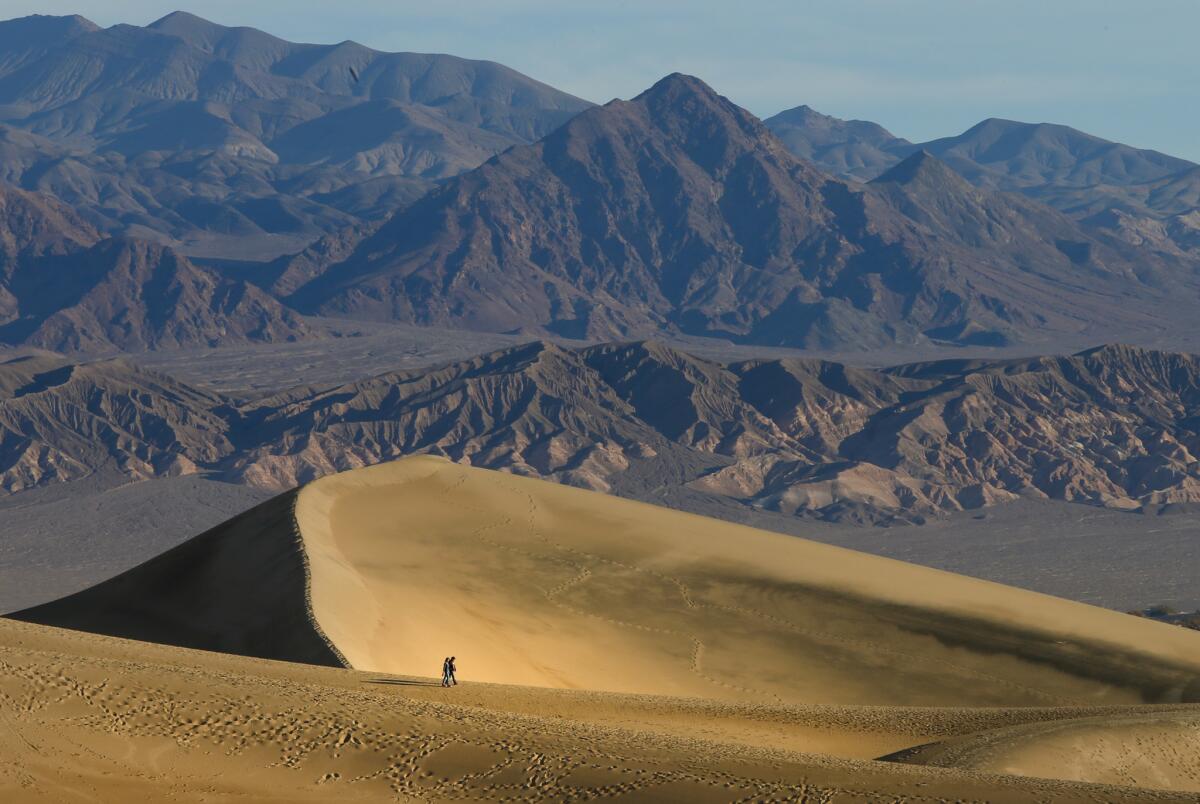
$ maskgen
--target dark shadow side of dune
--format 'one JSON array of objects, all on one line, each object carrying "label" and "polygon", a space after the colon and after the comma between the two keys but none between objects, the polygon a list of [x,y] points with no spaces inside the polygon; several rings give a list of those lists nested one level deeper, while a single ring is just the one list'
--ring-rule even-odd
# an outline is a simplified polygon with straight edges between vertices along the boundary
[{"label": "dark shadow side of dune", "polygon": [[313,621],[308,595],[308,572],[293,513],[296,490],[272,499],[116,577],[69,596],[8,615],[15,620],[131,639],[261,658],[330,666],[346,666]]}]

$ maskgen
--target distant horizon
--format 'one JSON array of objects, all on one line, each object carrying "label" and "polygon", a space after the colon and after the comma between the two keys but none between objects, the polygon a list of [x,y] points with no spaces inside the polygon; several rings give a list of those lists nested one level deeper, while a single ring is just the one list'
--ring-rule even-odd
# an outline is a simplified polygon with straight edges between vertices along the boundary
[{"label": "distant horizon", "polygon": [[[1200,7],[1175,0],[1157,0],[1151,10],[1067,0],[1048,7],[1024,0],[1006,5],[1007,13],[920,0],[899,8],[882,0],[813,1],[800,12],[778,0],[748,0],[733,13],[713,0],[663,0],[650,8],[585,1],[564,9],[543,0],[518,0],[500,8],[480,0],[466,0],[451,9],[401,8],[375,0],[333,9],[311,0],[282,5],[208,0],[180,9],[176,0],[42,0],[4,0],[3,17],[78,14],[104,27],[123,23],[144,26],[178,9],[226,27],[252,27],[293,42],[329,44],[350,40],[381,51],[435,53],[498,62],[549,85],[595,103],[632,97],[673,71],[693,74],[762,119],[803,104],[834,118],[875,122],[899,137],[918,142],[957,135],[989,118],[1064,125],[1108,140],[1200,162],[1200,145],[1190,133],[1200,122],[1200,75],[1186,31],[1200,30]],[[1155,47],[1126,48],[1133,40],[1150,41],[1138,30],[1154,32]]]}]

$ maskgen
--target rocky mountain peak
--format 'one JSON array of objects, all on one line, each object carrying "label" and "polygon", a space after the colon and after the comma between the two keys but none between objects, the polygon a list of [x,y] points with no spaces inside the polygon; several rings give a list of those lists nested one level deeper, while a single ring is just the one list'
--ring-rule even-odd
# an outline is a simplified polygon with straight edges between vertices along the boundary
[{"label": "rocky mountain peak", "polygon": [[79,15],[56,16],[39,14],[22,17],[0,22],[0,43],[6,51],[13,46],[28,46],[51,43],[83,34],[101,30],[100,26]]},{"label": "rocky mountain peak", "polygon": [[871,182],[871,184],[895,184],[905,186],[919,185],[928,188],[939,188],[952,187],[970,192],[970,186],[963,177],[927,150],[921,149],[912,154]]},{"label": "rocky mountain peak", "polygon": [[733,127],[757,137],[767,136],[766,130],[756,118],[714,90],[700,78],[680,73],[673,73],[661,79],[630,102],[646,109],[653,123],[664,130],[679,132],[686,130],[693,136],[708,134],[715,136],[727,136],[728,132],[719,130]]},{"label": "rocky mountain peak", "polygon": [[823,123],[826,121],[834,119],[815,110],[806,104],[801,105],[782,111],[775,115],[772,119],[782,122],[795,123]]},{"label": "rocky mountain peak", "polygon": [[167,14],[145,27],[152,29],[170,33],[177,35],[215,30],[228,30],[225,26],[219,25],[189,12],[177,10]]}]

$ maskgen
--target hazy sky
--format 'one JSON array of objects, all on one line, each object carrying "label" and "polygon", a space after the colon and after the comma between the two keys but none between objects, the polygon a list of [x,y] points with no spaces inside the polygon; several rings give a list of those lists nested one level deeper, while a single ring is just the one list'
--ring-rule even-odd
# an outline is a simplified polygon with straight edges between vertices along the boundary
[{"label": "hazy sky", "polygon": [[[357,0],[196,0],[185,9],[222,24],[254,26],[291,40],[330,42],[352,39],[379,49],[439,52],[498,61],[592,101],[632,96],[673,70],[694,74],[762,117],[804,102],[827,114],[873,120],[910,139],[921,140],[957,133],[988,116],[1066,123],[1098,135],[1200,161],[1200,0],[812,0],[423,0]],[[104,26],[123,21],[143,25],[178,7],[179,0],[0,0],[0,18],[35,13],[79,13]]]}]

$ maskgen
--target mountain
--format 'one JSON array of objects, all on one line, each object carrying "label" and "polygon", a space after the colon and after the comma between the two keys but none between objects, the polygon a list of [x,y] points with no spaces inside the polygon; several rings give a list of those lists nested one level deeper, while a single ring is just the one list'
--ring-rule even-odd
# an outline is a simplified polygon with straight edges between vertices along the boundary
[{"label": "mountain", "polygon": [[[178,11],[146,27],[123,25],[101,28],[79,17],[32,17],[0,22],[0,151],[6,156],[3,179],[22,187],[52,193],[108,232],[156,235],[211,251],[231,238],[258,238],[260,250],[299,243],[416,198],[433,182],[475,166],[506,147],[540,138],[589,104],[497,64],[440,55],[378,52],[355,43],[312,45],[287,42],[255,29],[221,26]],[[354,188],[369,181],[365,197]],[[283,242],[270,247],[269,234]]]},{"label": "mountain", "polygon": [[248,342],[285,342],[314,336],[314,331],[297,315],[258,287],[199,267],[172,249],[145,241],[108,239],[88,250],[58,259],[36,263],[10,280],[6,288],[18,298],[19,317],[0,327],[0,341],[69,352],[140,351],[163,348],[225,345]]},{"label": "mountain", "polygon": [[[1200,208],[1200,165],[1151,150],[1139,149],[1099,138],[1063,125],[1023,123],[989,118],[956,137],[934,140],[920,146],[941,158],[977,186],[1018,192],[1047,204],[1089,224],[1111,232],[1148,251],[1184,255],[1193,260],[1200,255],[1185,219]],[[1136,232],[1161,227],[1161,237],[1148,239]]]},{"label": "mountain", "polygon": [[172,249],[150,242],[124,238],[104,238],[70,209],[52,198],[0,185],[0,344],[32,346],[61,351],[99,352],[256,341],[288,341],[315,334],[301,318],[258,287],[196,265]]},{"label": "mountain", "polygon": [[70,482],[109,471],[131,480],[197,472],[197,462],[208,465],[229,453],[231,445],[225,434],[227,427],[217,410],[225,400],[121,361],[76,364],[55,355],[35,354],[0,362],[0,489],[13,492],[53,483]]},{"label": "mountain", "polygon": [[1070,356],[997,361],[941,361],[875,371],[807,358],[714,363],[650,341],[569,349],[537,342],[427,369],[398,371],[335,387],[299,387],[241,404],[114,361],[78,365],[52,357],[0,363],[0,445],[9,444],[0,485],[13,491],[115,469],[133,478],[196,471],[261,488],[281,490],[335,472],[420,453],[724,516],[740,505],[836,521],[903,522],[1025,498],[1059,500],[1124,509],[1200,502],[1200,358],[1113,345]]},{"label": "mountain", "polygon": [[1062,125],[1043,123],[1034,124],[995,118],[986,119],[961,134],[916,144],[896,137],[877,124],[865,121],[846,121],[820,114],[804,105],[767,118],[764,122],[793,153],[836,175],[870,180],[912,154],[922,150],[938,157],[975,186],[1019,192],[1080,218],[1112,207],[1175,214],[1195,209],[1194,177],[1200,165],[1158,152],[1120,144]]},{"label": "mountain", "polygon": [[651,342],[570,350],[539,343],[432,370],[391,374],[328,390],[297,389],[241,408],[242,425],[261,441],[232,459],[226,470],[250,483],[283,489],[323,474],[427,452],[464,462],[642,498],[673,497],[679,487],[763,508],[836,520],[900,521],[1001,503],[1024,495],[1124,508],[1200,501],[1200,473],[1194,456],[1200,451],[1200,359],[1113,346],[1068,357],[982,363],[944,362],[877,371],[812,360],[751,361],[721,366]]},{"label": "mountain", "polygon": [[[1035,197],[1051,193],[1051,188],[1103,188],[1132,186],[1162,179],[1198,167],[1193,163],[1150,150],[1139,149],[1102,139],[1063,125],[1026,123],[992,118],[981,122],[960,135],[923,143],[920,147],[936,155],[975,184],[1008,190],[1020,190]],[[1070,207],[1059,199],[1057,207],[1069,211]]]},{"label": "mountain", "polygon": [[1026,123],[988,118],[960,135],[921,144],[977,186],[1021,192],[1066,212],[1081,216],[1113,208],[1164,213],[1186,211],[1180,207],[1171,207],[1171,191],[1154,200],[1148,186],[1171,181],[1199,168],[1196,164],[1151,150],[1139,149],[1099,138],[1063,125]]},{"label": "mountain", "polygon": [[25,260],[64,254],[94,245],[100,238],[100,234],[78,217],[71,208],[45,195],[27,192],[0,183],[0,271],[6,277],[11,277]]},{"label": "mountain", "polygon": [[876,123],[858,120],[843,120],[822,114],[805,104],[762,120],[764,124],[794,155],[814,163],[823,169],[839,177],[863,180],[875,178],[912,150],[912,143],[895,136]]},{"label": "mountain", "polygon": [[972,187],[923,152],[866,187],[834,179],[791,155],[758,120],[692,77],[673,74],[631,101],[617,101],[586,111],[534,145],[517,147],[454,179],[393,216],[338,264],[326,266],[286,300],[308,313],[506,332],[519,331],[596,339],[686,334],[758,344],[862,349],[898,342],[1002,343],[1043,339],[1103,327],[1107,333],[1163,328],[1162,288],[1192,295],[1193,270],[1170,255],[1145,255],[1116,238],[1095,234],[1062,215],[1035,204]]},{"label": "mountain", "polygon": [[975,186],[1022,193],[1086,223],[1111,232],[1137,246],[1147,245],[1152,251],[1186,255],[1193,261],[1200,251],[1185,217],[1200,208],[1200,165],[1162,153],[1115,143],[1063,125],[1027,123],[990,118],[958,135],[916,144],[895,137],[874,122],[838,120],[801,105],[763,121],[793,153],[836,175],[857,180],[871,180],[913,153],[924,150],[938,157]]}]

